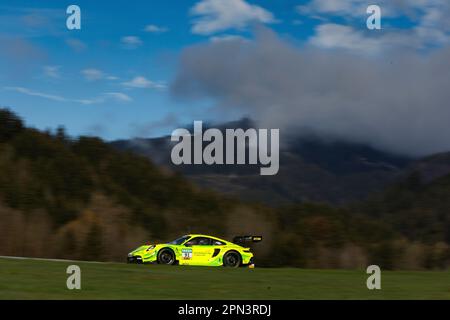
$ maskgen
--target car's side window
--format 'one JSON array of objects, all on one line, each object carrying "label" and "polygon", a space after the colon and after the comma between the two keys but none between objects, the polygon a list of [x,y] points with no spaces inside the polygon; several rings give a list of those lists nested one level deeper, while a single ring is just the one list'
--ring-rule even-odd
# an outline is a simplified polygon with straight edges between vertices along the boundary
[{"label": "car's side window", "polygon": [[212,243],[211,239],[212,241],[212,239],[206,237],[203,237],[199,238],[199,240],[198,245],[202,245],[204,246],[211,245]]},{"label": "car's side window", "polygon": [[190,246],[199,244],[198,243],[198,238],[194,238],[185,243],[185,245]]},{"label": "car's side window", "polygon": [[213,245],[217,246],[224,245],[226,244],[218,240],[213,240]]},{"label": "car's side window", "polygon": [[190,240],[185,244],[189,246],[198,245],[203,246],[212,245],[212,239],[205,237],[197,237],[195,238]]}]

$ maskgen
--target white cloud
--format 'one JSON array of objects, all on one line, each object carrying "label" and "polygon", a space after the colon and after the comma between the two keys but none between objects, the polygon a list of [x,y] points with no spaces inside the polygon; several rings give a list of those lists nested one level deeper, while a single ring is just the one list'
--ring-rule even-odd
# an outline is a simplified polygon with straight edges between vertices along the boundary
[{"label": "white cloud", "polygon": [[119,92],[108,92],[104,94],[106,96],[114,99],[120,102],[131,102],[132,100],[133,99],[129,96],[123,93]]},{"label": "white cloud", "polygon": [[328,49],[334,48],[363,51],[370,53],[376,53],[380,48],[380,41],[370,37],[366,37],[361,31],[355,30],[351,27],[337,24],[321,24],[316,29],[316,34],[310,39],[310,43],[316,46]]},{"label": "white cloud", "polygon": [[242,29],[255,22],[264,23],[274,23],[276,21],[272,13],[259,6],[250,4],[243,0],[202,0],[193,6],[190,11],[190,15],[195,16],[191,31],[196,34],[200,34],[207,35],[222,31],[229,29]]},{"label": "white cloud", "polygon": [[82,75],[84,76],[86,80],[93,81],[102,79],[105,76],[102,70],[96,69],[91,68],[89,69],[85,69],[81,71]]},{"label": "white cloud", "polygon": [[94,104],[99,104],[104,103],[111,100],[118,102],[130,102],[134,100],[131,97],[126,94],[119,92],[106,92],[97,97],[90,99],[75,99],[70,101],[77,102],[87,105]]},{"label": "white cloud", "polygon": [[[381,7],[382,17],[391,17],[406,16],[414,20],[421,21],[427,16],[432,15],[434,22],[448,21],[446,14],[450,8],[450,3],[446,0],[379,0],[372,2],[365,0],[311,0],[304,4],[296,6],[296,11],[300,14],[305,15],[320,14],[324,14],[336,16],[341,16],[345,18],[359,18],[367,16],[366,11],[368,5],[375,4]],[[443,14],[436,14],[437,11]]]},{"label": "white cloud", "polygon": [[76,102],[83,104],[84,105],[89,105],[103,102],[104,101],[98,98],[94,98],[92,99],[76,99],[71,101]]},{"label": "white cloud", "polygon": [[326,14],[348,16],[365,16],[367,6],[371,4],[364,0],[313,0],[303,5],[298,5],[296,9],[298,13],[303,15],[322,14]]},{"label": "white cloud", "polygon": [[152,33],[164,33],[170,30],[166,27],[154,25],[150,24],[151,25],[147,25],[144,29],[144,31]]},{"label": "white cloud", "polygon": [[[325,24],[315,30],[322,33],[314,35],[314,41],[330,47],[333,41],[332,35],[324,33],[329,31],[334,35],[343,39],[345,43],[341,44],[336,38],[333,47],[341,47],[349,45],[359,47],[354,41],[360,40],[369,45],[387,45],[400,46],[421,49],[430,46],[441,46],[450,43],[450,2],[446,0],[380,0],[375,3],[381,7],[381,23],[383,31],[379,37],[369,37],[361,31],[356,31],[358,35],[348,35],[349,28],[365,30],[365,20],[368,16],[366,9],[370,3],[365,0],[312,0],[295,8],[300,15],[311,17],[317,16],[322,18],[339,17],[346,20],[347,30],[343,26],[334,30],[330,28],[334,24]],[[404,17],[411,22],[411,26],[400,29],[389,27],[390,19]],[[377,33],[372,31],[372,35]]]},{"label": "white cloud", "polygon": [[364,53],[374,55],[388,50],[411,49],[423,49],[430,45],[443,45],[450,42],[450,36],[437,30],[423,27],[416,27],[411,30],[392,30],[375,33],[364,29],[356,29],[350,26],[331,23],[324,23],[316,27],[314,35],[309,39],[309,43],[317,47],[328,49],[340,49],[351,50],[360,53]]},{"label": "white cloud", "polygon": [[44,66],[44,72],[45,76],[52,78],[60,78],[60,72],[59,74],[60,66]]},{"label": "white cloud", "polygon": [[134,49],[142,45],[143,43],[141,39],[139,37],[135,36],[126,36],[121,38],[121,42],[125,48],[130,49]]},{"label": "white cloud", "polygon": [[85,78],[86,80],[91,81],[95,81],[104,79],[109,80],[115,80],[119,79],[118,77],[111,75],[109,75],[105,73],[101,70],[93,68],[89,68],[87,69],[83,69],[81,72],[81,73]]},{"label": "white cloud", "polygon": [[59,95],[55,95],[33,90],[23,87],[10,87],[6,86],[8,87],[3,87],[4,90],[14,91],[25,95],[38,97],[43,98],[49,100],[60,102],[73,102],[82,104],[87,105],[103,103],[111,99],[120,102],[130,102],[134,100],[131,97],[123,93],[117,92],[108,92],[104,93],[97,97],[91,98],[87,98],[77,99],[67,98]]},{"label": "white cloud", "polygon": [[166,85],[164,83],[160,82],[155,82],[148,79],[142,76],[137,76],[132,79],[132,80],[125,82],[121,83],[126,87],[133,88],[141,88],[162,89],[166,89]]},{"label": "white cloud", "polygon": [[63,97],[58,95],[54,95],[40,92],[31,90],[27,88],[21,87],[4,87],[5,90],[13,91],[24,94],[26,95],[39,97],[44,98],[50,100],[61,102],[67,101],[67,99]]}]

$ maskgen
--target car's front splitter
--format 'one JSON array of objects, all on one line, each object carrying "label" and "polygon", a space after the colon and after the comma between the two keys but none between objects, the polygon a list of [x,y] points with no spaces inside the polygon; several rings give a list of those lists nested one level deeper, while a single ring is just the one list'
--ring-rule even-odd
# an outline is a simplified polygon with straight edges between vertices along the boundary
[{"label": "car's front splitter", "polygon": [[127,263],[129,263],[142,264],[143,262],[142,257],[140,256],[128,256],[127,259]]}]

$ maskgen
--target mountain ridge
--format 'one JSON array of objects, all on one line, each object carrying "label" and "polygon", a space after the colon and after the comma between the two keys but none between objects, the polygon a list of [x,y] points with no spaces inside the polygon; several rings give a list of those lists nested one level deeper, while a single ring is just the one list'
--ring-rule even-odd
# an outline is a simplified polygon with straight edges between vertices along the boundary
[{"label": "mountain ridge", "polygon": [[[259,201],[272,205],[277,205],[295,202],[315,201],[340,204],[363,199],[373,192],[380,190],[396,180],[409,165],[418,160],[411,157],[394,154],[376,149],[367,145],[336,140],[324,140],[317,136],[309,134],[297,136],[291,135],[280,143],[280,169],[277,175],[271,176],[259,176],[259,165],[173,165],[170,158],[171,147],[176,143],[170,141],[170,136],[166,136],[154,138],[137,138],[129,140],[120,140],[112,141],[111,145],[120,150],[127,150],[150,158],[157,164],[174,172],[178,172],[184,175],[198,186],[205,189],[209,188],[228,195],[237,196],[242,200]],[[240,120],[216,125],[219,130],[241,128],[245,130],[256,126],[250,118],[244,118]]]}]

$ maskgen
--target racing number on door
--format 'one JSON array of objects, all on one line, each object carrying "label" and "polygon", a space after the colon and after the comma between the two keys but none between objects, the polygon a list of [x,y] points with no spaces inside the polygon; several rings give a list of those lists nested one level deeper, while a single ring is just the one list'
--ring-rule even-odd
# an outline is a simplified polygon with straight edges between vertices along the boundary
[{"label": "racing number on door", "polygon": [[192,252],[192,248],[188,248],[186,249],[182,249],[182,259],[185,260],[191,260],[193,255]]}]

